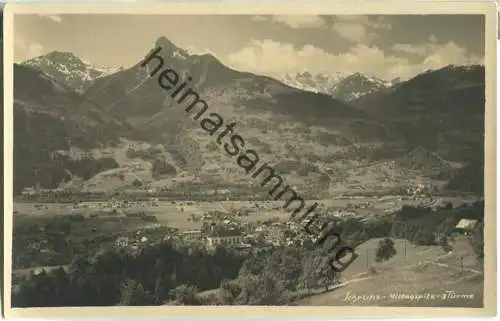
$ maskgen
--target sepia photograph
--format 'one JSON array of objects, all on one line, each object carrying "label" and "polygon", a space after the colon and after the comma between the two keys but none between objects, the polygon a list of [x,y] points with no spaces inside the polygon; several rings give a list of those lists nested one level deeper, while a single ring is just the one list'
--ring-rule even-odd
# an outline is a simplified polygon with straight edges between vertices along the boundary
[{"label": "sepia photograph", "polygon": [[201,306],[214,312],[258,308],[265,312],[278,311],[341,311],[340,316],[375,307],[387,312],[397,307],[416,317],[429,310],[446,315],[494,315],[496,307],[495,186],[495,44],[497,11],[493,3],[457,7],[432,4],[400,4],[389,10],[379,2],[362,10],[352,5],[289,6],[226,4],[216,6],[175,4],[99,6],[95,5],[7,5],[4,10],[5,155],[5,237],[6,307],[12,311],[30,311],[25,308],[67,308],[140,307],[164,312]]}]

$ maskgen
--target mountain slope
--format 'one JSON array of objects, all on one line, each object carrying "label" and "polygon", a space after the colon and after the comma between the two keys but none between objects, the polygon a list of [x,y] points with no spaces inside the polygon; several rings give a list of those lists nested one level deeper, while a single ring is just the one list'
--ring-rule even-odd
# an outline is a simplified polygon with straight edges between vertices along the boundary
[{"label": "mountain slope", "polygon": [[410,148],[421,146],[438,153],[443,159],[467,162],[483,157],[484,151],[485,84],[484,73],[484,66],[449,66],[433,71],[429,71],[391,88],[385,92],[365,97],[351,102],[351,104],[365,111],[378,119],[382,119],[389,123],[394,130],[402,135]]},{"label": "mountain slope", "polygon": [[[56,187],[59,182],[68,175],[64,172],[64,163],[68,163],[69,159],[59,158],[61,162],[55,162],[54,152],[61,150],[67,150],[71,147],[78,147],[87,149],[117,142],[122,134],[130,129],[124,124],[106,115],[103,111],[71,89],[59,83],[51,77],[29,67],[15,64],[14,69],[14,132],[15,184],[16,191],[20,191],[24,187],[33,186],[39,178],[43,187]],[[38,172],[45,177],[36,178]]]},{"label": "mountain slope", "polygon": [[83,92],[97,79],[119,70],[112,68],[98,67],[82,60],[71,53],[67,52],[52,51],[50,53],[30,59],[21,64],[38,70],[52,77],[61,83],[65,84],[71,88],[78,92]]}]

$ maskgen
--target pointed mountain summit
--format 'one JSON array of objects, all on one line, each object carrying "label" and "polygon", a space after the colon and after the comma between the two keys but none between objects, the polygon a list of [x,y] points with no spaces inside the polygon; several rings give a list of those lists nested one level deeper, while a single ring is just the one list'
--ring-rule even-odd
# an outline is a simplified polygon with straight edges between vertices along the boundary
[{"label": "pointed mountain summit", "polygon": [[155,48],[156,48],[160,47],[162,51],[161,52],[162,56],[166,58],[178,57],[183,58],[188,58],[189,56],[188,52],[180,48],[173,44],[170,40],[163,36],[161,36],[156,40],[155,44]]}]

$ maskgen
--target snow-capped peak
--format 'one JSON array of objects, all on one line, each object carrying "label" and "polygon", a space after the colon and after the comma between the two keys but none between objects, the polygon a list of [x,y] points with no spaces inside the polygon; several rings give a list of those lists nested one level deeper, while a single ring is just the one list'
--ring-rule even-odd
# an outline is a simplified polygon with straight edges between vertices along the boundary
[{"label": "snow-capped peak", "polygon": [[122,68],[96,66],[79,58],[73,54],[69,52],[52,51],[44,55],[33,58],[22,63],[22,64],[38,70],[48,75],[79,92],[83,92],[97,79],[119,71]]},{"label": "snow-capped peak", "polygon": [[300,72],[294,73],[289,73],[282,76],[279,80],[289,86],[303,90],[320,93],[327,93],[329,89],[342,79],[343,79],[344,75],[340,73],[323,73],[311,74],[309,71],[305,70]]},{"label": "snow-capped peak", "polygon": [[345,102],[349,102],[359,98],[363,96],[392,86],[394,84],[390,81],[386,81],[376,77],[369,77],[362,74],[358,72],[344,78],[332,87],[329,92],[333,97],[341,100]]}]

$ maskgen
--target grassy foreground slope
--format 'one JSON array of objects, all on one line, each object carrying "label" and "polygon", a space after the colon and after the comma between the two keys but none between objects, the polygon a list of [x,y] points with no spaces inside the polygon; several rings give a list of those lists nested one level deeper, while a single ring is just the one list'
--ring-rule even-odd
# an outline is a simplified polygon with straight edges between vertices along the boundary
[{"label": "grassy foreground slope", "polygon": [[[404,239],[394,239],[397,254],[388,261],[381,263],[374,263],[374,253],[380,239],[373,239],[359,246],[356,251],[360,256],[343,274],[344,279],[340,287],[332,291],[311,297],[295,302],[296,305],[333,306],[351,305],[356,306],[399,306],[482,307],[483,303],[483,285],[484,279],[482,269],[476,265],[472,249],[465,238],[460,237],[455,240],[452,252],[446,253],[438,246],[417,246],[406,243],[406,257],[404,251]],[[436,295],[434,299],[414,299],[394,298],[391,294],[425,295],[430,294]],[[456,295],[472,295],[472,297],[462,298],[453,297],[448,291],[454,291]],[[367,266],[373,267],[372,272],[368,272]],[[460,257],[463,257],[463,271],[461,264]]]}]

